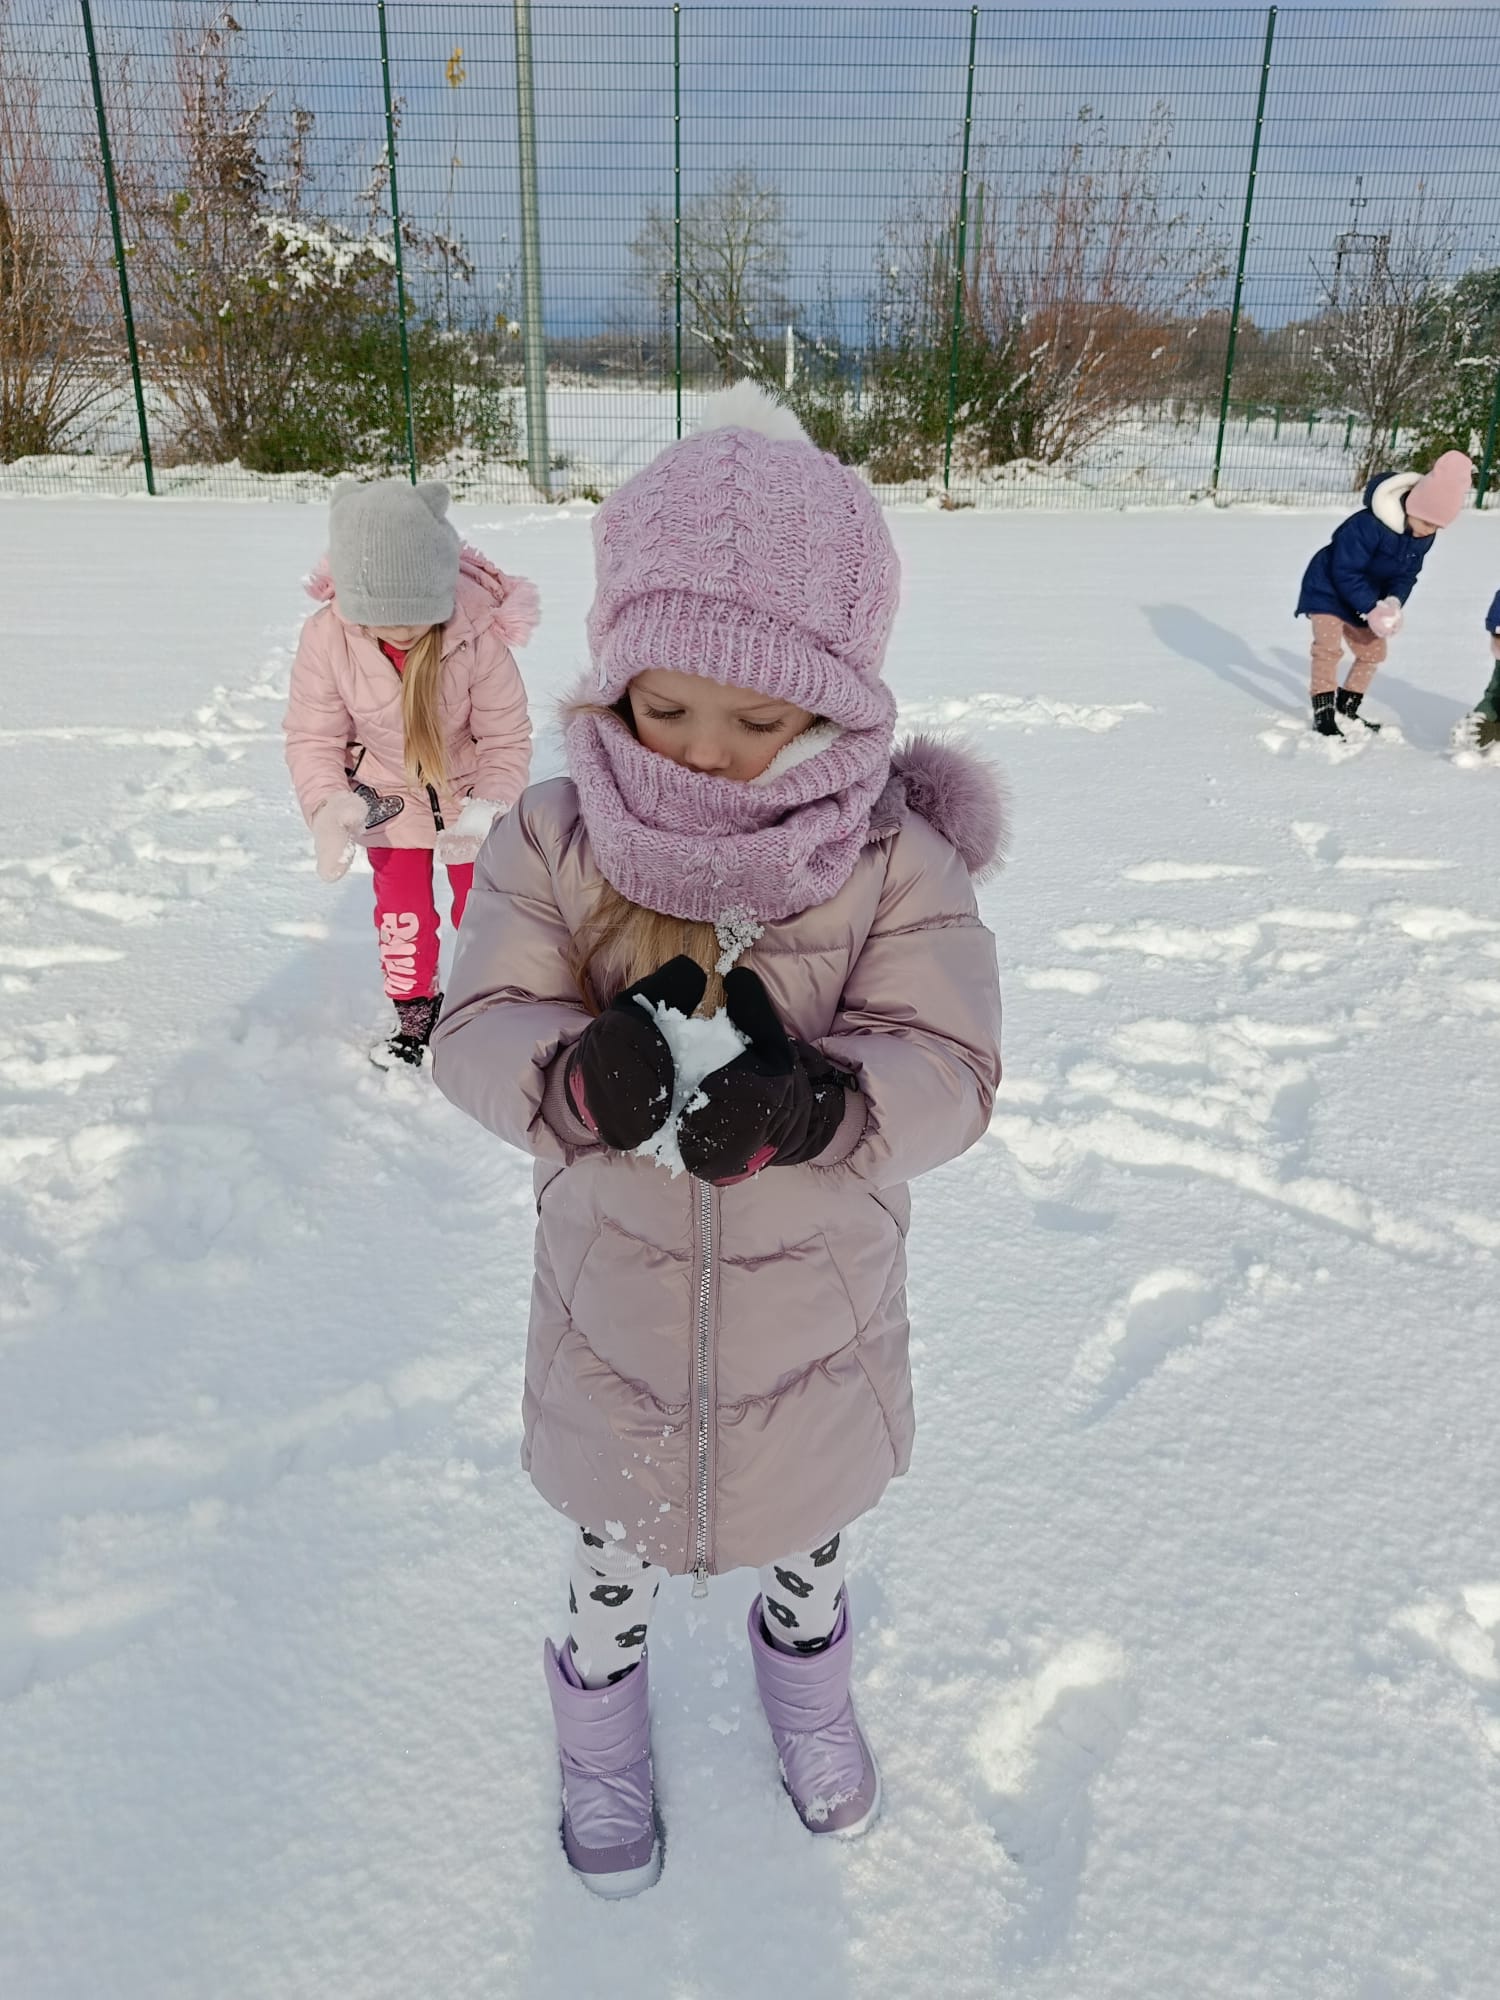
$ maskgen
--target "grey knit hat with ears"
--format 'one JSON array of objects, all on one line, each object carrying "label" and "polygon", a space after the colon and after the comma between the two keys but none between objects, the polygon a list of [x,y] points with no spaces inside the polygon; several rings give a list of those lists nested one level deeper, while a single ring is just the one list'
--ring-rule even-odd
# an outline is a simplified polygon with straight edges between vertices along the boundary
[{"label": "grey knit hat with ears", "polygon": [[398,477],[367,483],[346,482],[335,488],[330,509],[329,565],[340,615],[350,623],[377,627],[446,624],[454,614],[461,545],[458,534],[446,518],[450,490],[441,483],[412,484]]}]

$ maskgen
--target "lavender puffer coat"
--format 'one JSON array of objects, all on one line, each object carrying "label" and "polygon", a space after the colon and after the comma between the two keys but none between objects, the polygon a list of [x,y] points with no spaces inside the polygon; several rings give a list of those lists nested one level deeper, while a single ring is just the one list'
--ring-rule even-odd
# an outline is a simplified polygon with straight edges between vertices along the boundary
[{"label": "lavender puffer coat", "polygon": [[[816,1546],[870,1507],[909,1460],[914,1432],[904,1289],[909,1180],[968,1149],[986,1130],[999,1077],[999,994],[994,941],[979,920],[966,861],[914,807],[938,819],[986,784],[984,775],[931,745],[884,798],[851,879],[829,903],[768,927],[748,955],[792,1031],[859,1076],[839,1133],[817,1164],[772,1169],[723,1190],[601,1148],[567,1106],[559,1058],[588,1026],[563,958],[601,885],[571,782],[558,779],[529,790],[480,852],[445,1011],[434,1038],[434,1079],[451,1101],[536,1160],[537,1244],[523,1407],[523,1461],[544,1498],[572,1520],[622,1534],[642,1555],[674,1572],[717,1572]],[[963,829],[948,826],[974,863],[992,858]],[[993,795],[982,810],[999,836]]]}]

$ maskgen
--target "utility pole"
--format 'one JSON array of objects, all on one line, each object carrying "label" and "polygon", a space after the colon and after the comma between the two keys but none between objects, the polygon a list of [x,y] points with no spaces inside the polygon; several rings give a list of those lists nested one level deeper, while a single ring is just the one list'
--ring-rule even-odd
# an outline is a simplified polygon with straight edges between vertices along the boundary
[{"label": "utility pole", "polygon": [[548,438],[545,351],[531,27],[529,0],[513,0],[515,41],[521,217],[523,351],[529,476],[533,487],[544,497],[551,498],[551,458]]}]

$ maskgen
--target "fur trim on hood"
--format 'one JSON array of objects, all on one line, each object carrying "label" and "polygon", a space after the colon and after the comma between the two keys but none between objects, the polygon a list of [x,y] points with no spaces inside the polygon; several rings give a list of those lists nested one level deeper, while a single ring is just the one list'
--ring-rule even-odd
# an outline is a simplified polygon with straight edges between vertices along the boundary
[{"label": "fur trim on hood", "polygon": [[1007,789],[999,770],[966,747],[921,733],[898,745],[892,757],[892,780],[875,811],[871,826],[881,832],[900,816],[901,807],[923,819],[954,848],[975,880],[983,880],[1003,866],[1010,835]]},{"label": "fur trim on hood", "polygon": [[1419,482],[1423,475],[1416,472],[1377,474],[1368,482],[1364,496],[1365,504],[1379,521],[1393,533],[1405,534],[1409,528],[1404,505],[1405,497]]},{"label": "fur trim on hood", "polygon": [[[487,620],[475,619],[476,625],[487,624],[507,646],[513,649],[526,645],[541,618],[537,588],[529,579],[506,576],[486,555],[468,544],[461,545],[459,578],[482,591],[492,604]],[[335,590],[326,554],[303,582],[307,595],[320,603],[334,603]]]}]

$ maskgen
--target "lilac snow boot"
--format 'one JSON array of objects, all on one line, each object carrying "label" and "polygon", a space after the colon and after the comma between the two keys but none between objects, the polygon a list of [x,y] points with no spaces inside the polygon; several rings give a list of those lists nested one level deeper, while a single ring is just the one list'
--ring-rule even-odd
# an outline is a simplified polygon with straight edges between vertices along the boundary
[{"label": "lilac snow boot", "polygon": [[856,1718],[849,1692],[853,1647],[846,1594],[828,1647],[820,1652],[801,1656],[780,1650],[766,1635],[759,1596],[750,1607],[748,1630],[758,1690],[779,1757],[783,1784],[808,1831],[851,1838],[865,1831],[878,1815],[881,1800],[880,1775]]},{"label": "lilac snow boot", "polygon": [[566,1646],[561,1657],[550,1641],[544,1646],[544,1669],[552,1702],[563,1781],[563,1841],[567,1858],[588,1889],[601,1896],[621,1899],[653,1885],[661,1870],[654,1814],[647,1656],[618,1683],[595,1690],[582,1687]]}]

